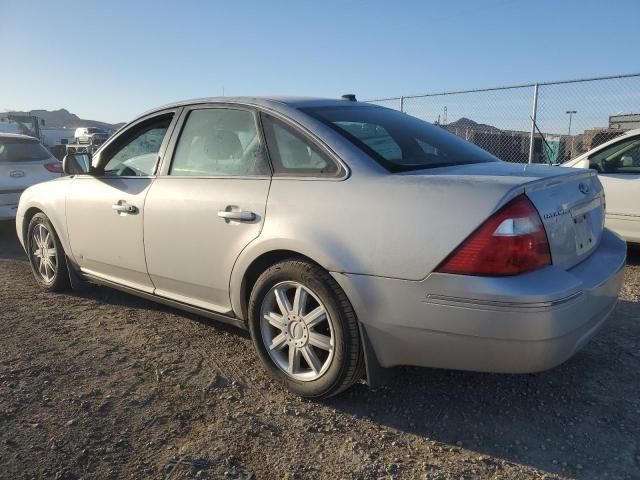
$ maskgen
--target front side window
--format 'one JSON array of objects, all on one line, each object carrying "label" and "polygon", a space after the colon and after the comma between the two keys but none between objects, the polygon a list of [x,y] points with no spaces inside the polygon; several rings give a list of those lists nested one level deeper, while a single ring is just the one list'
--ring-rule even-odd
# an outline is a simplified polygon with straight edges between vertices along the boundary
[{"label": "front side window", "polygon": [[113,146],[108,149],[105,153],[109,159],[104,167],[104,174],[108,176],[150,176],[154,174],[160,148],[171,124],[173,114],[168,114],[142,123],[123,133],[124,137]]},{"label": "front side window", "polygon": [[32,161],[48,159],[51,156],[47,150],[36,140],[26,140],[18,138],[0,138],[0,162],[11,162]]},{"label": "front side window", "polygon": [[337,106],[333,107],[321,107],[303,108],[302,111],[321,121],[342,135],[392,173],[406,171],[455,165],[500,161],[495,157],[482,149],[438,127],[404,113],[382,107],[366,106]]},{"label": "front side window", "polygon": [[265,176],[270,174],[269,166],[262,147],[254,113],[244,110],[217,108],[196,110],[190,112],[178,141],[169,174],[173,176]]},{"label": "front side window", "polygon": [[619,142],[606,148],[589,158],[589,167],[605,174],[640,174],[640,136],[636,136]]},{"label": "front side window", "polygon": [[263,114],[262,118],[275,175],[304,176],[336,176],[341,171],[338,165],[320,152],[319,148],[301,134],[282,122],[267,114]]}]

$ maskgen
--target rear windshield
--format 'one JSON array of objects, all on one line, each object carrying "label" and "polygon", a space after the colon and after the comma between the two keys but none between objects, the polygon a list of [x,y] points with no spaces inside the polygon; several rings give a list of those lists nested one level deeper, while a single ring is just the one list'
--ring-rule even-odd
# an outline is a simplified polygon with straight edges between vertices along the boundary
[{"label": "rear windshield", "polygon": [[0,138],[0,162],[13,162],[26,161],[43,160],[50,157],[49,153],[39,142],[21,139],[14,139]]},{"label": "rear windshield", "polygon": [[500,161],[495,156],[441,128],[401,112],[381,107],[359,106],[338,106],[336,107],[318,107],[301,109],[306,113],[328,125],[349,140],[391,172],[399,172],[454,165]]}]

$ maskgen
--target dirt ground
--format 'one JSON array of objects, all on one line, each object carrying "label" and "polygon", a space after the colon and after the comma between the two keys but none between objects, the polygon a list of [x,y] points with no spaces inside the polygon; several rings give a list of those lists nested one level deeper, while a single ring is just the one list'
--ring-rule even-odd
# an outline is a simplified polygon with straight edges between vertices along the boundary
[{"label": "dirt ground", "polygon": [[610,321],[587,347],[565,364],[549,372],[532,375],[498,375],[411,368],[396,369],[390,386],[372,391],[362,382],[338,397],[323,402],[301,401],[265,376],[245,332],[102,287],[56,295],[39,292],[10,224],[0,225],[0,478],[150,478],[165,479],[192,478],[284,479],[383,478],[640,478],[640,251],[631,251],[622,298]]}]

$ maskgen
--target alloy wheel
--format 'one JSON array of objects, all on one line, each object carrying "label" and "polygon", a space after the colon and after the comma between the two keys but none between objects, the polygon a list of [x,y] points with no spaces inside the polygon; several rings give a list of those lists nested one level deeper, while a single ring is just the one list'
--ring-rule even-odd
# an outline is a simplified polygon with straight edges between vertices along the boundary
[{"label": "alloy wheel", "polygon": [[304,381],[312,381],[321,377],[329,367],[334,356],[335,344],[334,330],[332,320],[326,308],[317,296],[309,289],[298,282],[286,281],[277,284],[270,289],[262,302],[260,328],[263,342],[270,357],[279,368],[292,378]]},{"label": "alloy wheel", "polygon": [[48,283],[52,282],[56,274],[58,262],[58,255],[53,235],[44,224],[40,223],[33,229],[32,236],[32,240],[31,245],[34,265],[43,280]]}]

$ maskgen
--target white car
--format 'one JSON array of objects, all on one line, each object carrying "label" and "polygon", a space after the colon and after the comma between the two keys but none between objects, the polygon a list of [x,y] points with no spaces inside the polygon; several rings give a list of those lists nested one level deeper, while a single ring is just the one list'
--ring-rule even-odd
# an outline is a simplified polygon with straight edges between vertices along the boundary
[{"label": "white car", "polygon": [[19,199],[22,192],[27,188],[35,184],[60,177],[62,173],[62,164],[40,143],[38,139],[30,136],[16,134],[0,133],[0,221],[15,219]]},{"label": "white car", "polygon": [[640,129],[632,130],[601,145],[561,165],[566,167],[583,168],[590,168],[597,171],[606,194],[606,225],[624,238],[627,242],[640,244]]}]

